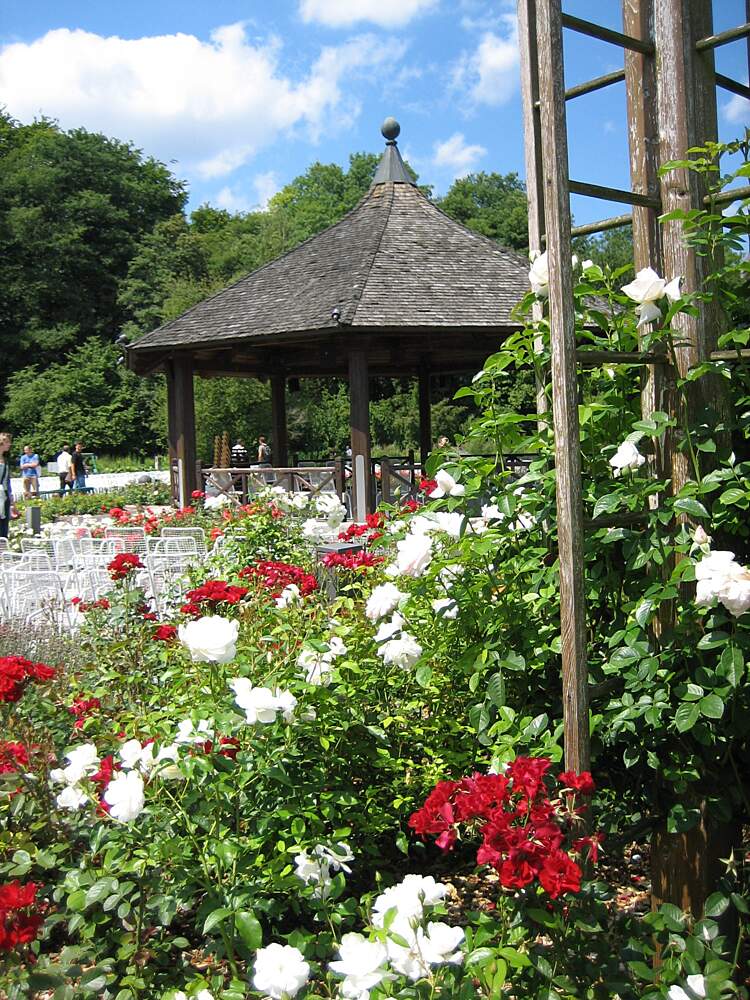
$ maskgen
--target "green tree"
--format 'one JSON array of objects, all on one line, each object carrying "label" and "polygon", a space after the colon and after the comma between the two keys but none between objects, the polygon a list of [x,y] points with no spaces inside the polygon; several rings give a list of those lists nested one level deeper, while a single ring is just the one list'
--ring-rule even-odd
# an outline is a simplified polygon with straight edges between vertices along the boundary
[{"label": "green tree", "polygon": [[41,369],[33,364],[14,373],[7,383],[7,399],[2,416],[8,427],[16,436],[32,443],[42,456],[49,459],[56,455],[63,441],[83,440],[88,450],[121,453],[136,451],[145,454],[163,450],[163,433],[155,432],[157,397],[152,379],[141,378],[128,371],[118,359],[118,348],[91,336],[87,341],[72,350],[65,360]]},{"label": "green tree", "polygon": [[158,222],[181,211],[186,198],[184,188],[163,164],[144,156],[131,145],[80,129],[65,132],[46,118],[24,126],[0,112],[0,391],[9,374],[32,358],[41,368],[92,336],[114,338],[126,317],[118,303],[118,287],[139,242]]},{"label": "green tree", "polygon": [[446,195],[436,200],[436,204],[451,217],[477,232],[496,240],[503,245],[524,251],[528,246],[527,203],[524,185],[515,172],[504,175],[480,172],[454,181]]}]

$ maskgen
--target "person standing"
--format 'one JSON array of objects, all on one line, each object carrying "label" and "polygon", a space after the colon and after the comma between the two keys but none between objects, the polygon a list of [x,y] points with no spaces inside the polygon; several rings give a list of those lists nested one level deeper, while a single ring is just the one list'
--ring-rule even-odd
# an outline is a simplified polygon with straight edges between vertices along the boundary
[{"label": "person standing", "polygon": [[24,497],[28,497],[39,494],[40,460],[38,454],[35,453],[30,445],[26,445],[19,462],[20,466],[24,492]]},{"label": "person standing", "polygon": [[72,492],[73,485],[73,477],[71,469],[72,465],[72,457],[70,453],[70,445],[64,444],[60,453],[57,457],[57,470],[60,482],[60,494],[64,495],[66,484]]},{"label": "person standing", "polygon": [[270,465],[271,457],[271,449],[267,442],[266,437],[261,435],[258,439],[258,444],[257,461],[258,465],[262,465],[266,466]]},{"label": "person standing", "polygon": [[10,469],[8,454],[12,439],[10,434],[3,431],[0,435],[0,538],[8,538],[10,518],[16,515],[12,500]]},{"label": "person standing", "polygon": [[83,444],[80,442],[76,442],[75,449],[71,458],[71,466],[73,474],[73,490],[84,490],[86,485],[85,478],[87,472],[83,455]]}]

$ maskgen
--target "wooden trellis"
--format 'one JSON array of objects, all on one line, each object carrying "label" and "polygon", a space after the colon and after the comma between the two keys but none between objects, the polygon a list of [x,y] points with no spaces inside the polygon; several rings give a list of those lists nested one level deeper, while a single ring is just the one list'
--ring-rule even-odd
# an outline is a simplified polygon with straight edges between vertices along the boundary
[{"label": "wooden trellis", "polygon": [[[699,291],[711,263],[683,243],[680,222],[657,223],[661,213],[702,206],[705,195],[699,175],[682,168],[659,178],[659,165],[684,157],[690,147],[717,140],[716,85],[750,99],[749,87],[714,72],[713,50],[718,46],[750,35],[750,22],[720,34],[713,34],[711,0],[623,0],[623,33],[562,13],[560,0],[518,0],[530,250],[548,250],[552,389],[558,515],[565,754],[566,766],[581,771],[589,766],[586,622],[583,576],[583,518],[576,352],[570,238],[632,224],[636,270],[649,266],[661,273],[685,276],[684,291]],[[623,81],[626,85],[631,184],[632,190],[625,191],[569,178],[565,102]],[[624,68],[565,90],[563,50],[563,27],[623,48]],[[675,407],[668,368],[661,356],[625,356],[602,350],[595,359],[604,365],[624,361],[643,365],[642,411],[646,418],[655,410],[670,412]],[[679,314],[680,334],[677,360],[680,375],[699,362],[709,359],[715,348],[717,317],[704,306],[696,317]],[[573,229],[570,209],[571,193],[632,205],[632,212]],[[678,490],[690,476],[684,456],[667,442],[656,461]],[[547,410],[546,397],[542,392],[539,410]],[[696,393],[707,391],[696,382]]]}]

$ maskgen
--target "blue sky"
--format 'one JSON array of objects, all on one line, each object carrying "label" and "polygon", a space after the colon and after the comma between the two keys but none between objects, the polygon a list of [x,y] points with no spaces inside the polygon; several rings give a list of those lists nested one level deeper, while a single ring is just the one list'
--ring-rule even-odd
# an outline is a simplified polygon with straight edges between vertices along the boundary
[{"label": "blue sky", "polygon": [[[423,180],[443,194],[456,176],[478,170],[523,173],[523,146],[514,9],[512,0],[326,0],[129,0],[125,3],[60,0],[4,0],[0,9],[0,102],[22,122],[44,113],[66,128],[81,126],[127,140],[167,163],[189,184],[191,207],[207,202],[238,211],[263,206],[272,194],[316,161],[346,163],[350,152],[383,149],[378,127],[385,115],[396,115],[402,126],[400,146]],[[593,182],[628,187],[624,87],[620,85],[568,104],[571,176]],[[622,66],[620,49],[566,32],[568,86]],[[566,0],[565,11],[620,29],[620,0]],[[721,137],[734,138],[750,120],[747,102],[719,93]],[[747,43],[738,42],[718,50],[718,69],[741,80],[747,80]],[[744,22],[744,0],[715,0],[715,29],[719,30]],[[574,198],[575,221],[586,222],[608,215],[607,207],[590,199]]]}]

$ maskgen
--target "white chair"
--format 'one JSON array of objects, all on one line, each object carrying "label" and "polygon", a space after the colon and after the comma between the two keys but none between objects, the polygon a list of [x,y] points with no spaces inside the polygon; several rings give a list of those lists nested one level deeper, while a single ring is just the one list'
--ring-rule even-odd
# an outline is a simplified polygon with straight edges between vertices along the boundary
[{"label": "white chair", "polygon": [[174,527],[166,526],[162,529],[161,538],[194,538],[196,542],[196,548],[199,556],[206,557],[207,549],[204,529],[198,526],[182,527]]}]

